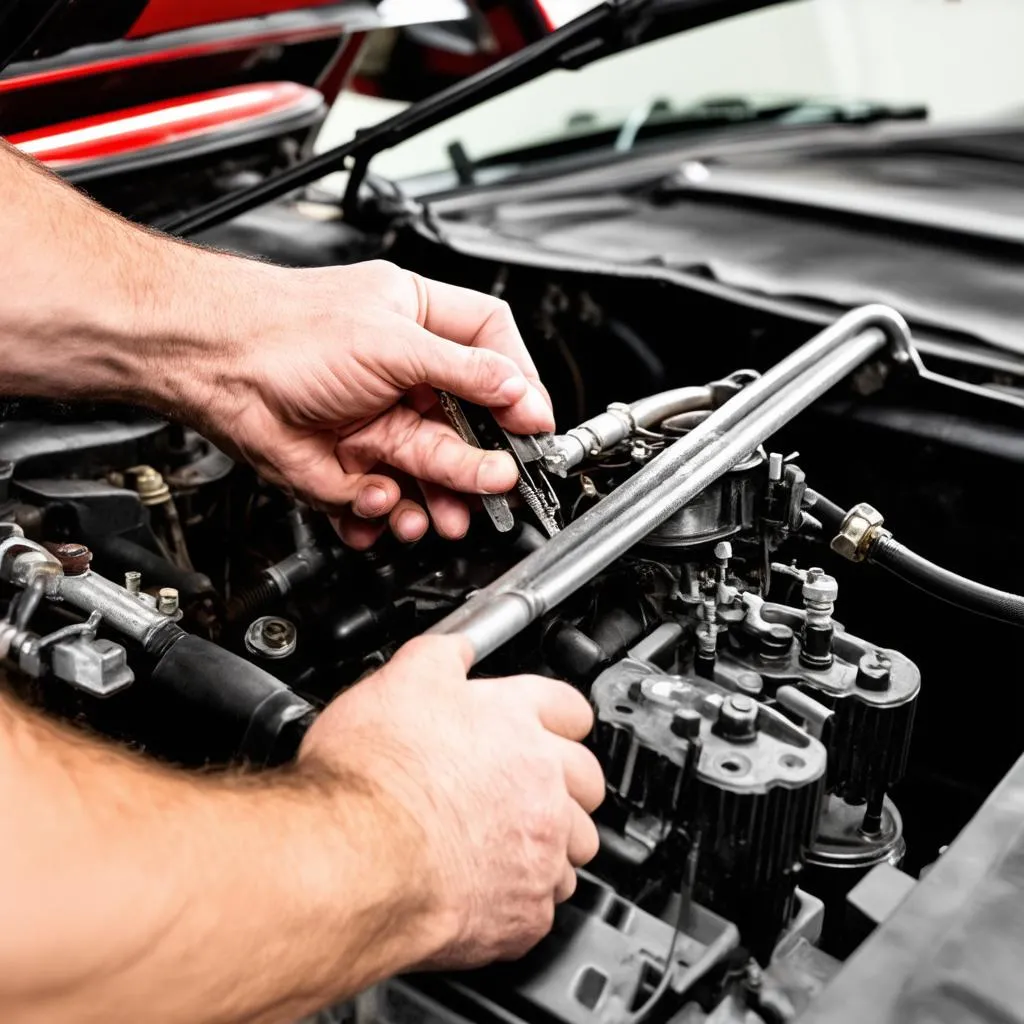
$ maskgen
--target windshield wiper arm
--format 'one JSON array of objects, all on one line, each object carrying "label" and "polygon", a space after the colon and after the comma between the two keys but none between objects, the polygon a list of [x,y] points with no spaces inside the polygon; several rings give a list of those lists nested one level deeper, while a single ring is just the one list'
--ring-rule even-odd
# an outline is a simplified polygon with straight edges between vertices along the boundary
[{"label": "windshield wiper arm", "polygon": [[351,168],[343,205],[349,218],[356,207],[359,190],[372,157],[469,108],[557,68],[575,69],[634,45],[744,12],[777,4],[782,0],[607,0],[549,35],[487,69],[424,100],[373,127],[358,132],[352,140],[306,160],[247,189],[227,195],[201,207],[158,224],[162,230],[185,237],[214,226],[314,182],[332,172]]}]

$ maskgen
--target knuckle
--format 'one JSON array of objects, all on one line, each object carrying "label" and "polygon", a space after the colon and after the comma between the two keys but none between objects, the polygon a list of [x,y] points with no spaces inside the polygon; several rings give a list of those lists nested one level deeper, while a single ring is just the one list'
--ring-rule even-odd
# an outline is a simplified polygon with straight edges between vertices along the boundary
[{"label": "knuckle", "polygon": [[489,297],[491,307],[489,315],[489,319],[496,322],[514,324],[514,316],[511,307],[507,301],[503,299],[494,297]]},{"label": "knuckle", "polygon": [[499,380],[504,378],[507,374],[503,372],[503,361],[501,357],[486,349],[465,348],[463,357],[468,365],[470,381],[477,389],[482,390],[495,386]]},{"label": "knuckle", "polygon": [[379,278],[381,283],[395,285],[404,278],[405,272],[395,264],[383,259],[375,259],[364,264],[365,270],[374,276]]},{"label": "knuckle", "polygon": [[526,765],[521,774],[522,807],[521,820],[525,837],[536,858],[546,864],[563,856],[569,839],[569,819],[566,813],[568,797],[564,777],[564,771],[557,755],[542,754],[535,757],[532,764]]},{"label": "knuckle", "polygon": [[588,731],[593,728],[594,717],[593,708],[585,696],[577,689],[569,683],[559,680],[546,679],[552,696],[566,713],[570,713],[584,725]]},{"label": "knuckle", "polygon": [[425,464],[432,467],[438,475],[443,477],[442,482],[450,485],[459,483],[460,471],[468,454],[465,444],[453,435],[443,431],[439,431],[428,440],[424,453]]}]

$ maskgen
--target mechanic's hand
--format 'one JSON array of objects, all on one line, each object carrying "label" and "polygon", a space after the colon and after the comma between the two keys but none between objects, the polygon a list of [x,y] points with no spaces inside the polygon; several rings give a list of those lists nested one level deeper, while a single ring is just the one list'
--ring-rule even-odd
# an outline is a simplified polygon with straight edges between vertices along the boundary
[{"label": "mechanic's hand", "polygon": [[382,261],[346,267],[294,270],[252,264],[238,300],[255,306],[244,336],[213,366],[196,371],[219,385],[194,398],[191,418],[205,431],[246,458],[262,475],[332,515],[344,541],[359,549],[370,546],[388,525],[404,542],[420,538],[429,527],[422,501],[440,534],[454,539],[465,534],[470,518],[463,494],[502,493],[514,488],[517,470],[508,454],[483,452],[462,442],[441,416],[434,387],[494,409],[503,426],[518,433],[532,433],[554,429],[551,405],[506,303],[486,295],[419,277]]},{"label": "mechanic's hand", "polygon": [[409,879],[417,878],[433,901],[429,920],[436,928],[437,942],[426,966],[468,966],[521,955],[550,930],[555,903],[571,896],[577,882],[573,868],[590,860],[598,850],[598,835],[589,814],[604,798],[604,781],[596,758],[578,742],[590,732],[593,714],[586,700],[567,684],[540,677],[466,680],[470,646],[462,637],[429,636],[408,643],[385,668],[342,695],[318,719],[304,741],[299,762],[321,762],[344,776],[361,778],[401,806],[414,821],[422,842],[409,852]]}]

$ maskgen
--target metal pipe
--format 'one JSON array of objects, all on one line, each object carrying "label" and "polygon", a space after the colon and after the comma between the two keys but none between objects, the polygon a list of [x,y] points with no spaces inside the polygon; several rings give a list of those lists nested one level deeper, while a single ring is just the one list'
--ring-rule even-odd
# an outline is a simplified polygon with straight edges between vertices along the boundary
[{"label": "metal pipe", "polygon": [[872,305],[850,312],[766,372],[563,531],[433,627],[429,632],[467,635],[479,661],[597,575],[781,427],[889,342],[903,360],[911,345],[909,330],[899,314],[885,306]]},{"label": "metal pipe", "polygon": [[639,399],[629,405],[629,414],[635,425],[641,428],[648,429],[656,426],[669,417],[691,411],[712,409],[714,399],[714,389],[709,386],[689,386],[675,389]]},{"label": "metal pipe", "polygon": [[98,610],[102,613],[105,624],[147,646],[154,635],[172,620],[113,582],[89,570],[80,576],[60,576],[57,586],[57,596],[76,608],[87,613]]}]

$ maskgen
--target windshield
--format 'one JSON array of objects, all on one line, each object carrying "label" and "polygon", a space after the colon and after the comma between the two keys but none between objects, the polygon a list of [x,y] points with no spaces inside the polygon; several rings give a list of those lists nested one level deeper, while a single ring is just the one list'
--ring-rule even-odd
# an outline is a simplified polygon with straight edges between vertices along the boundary
[{"label": "windshield", "polygon": [[[574,72],[555,71],[478,106],[376,157],[370,170],[392,180],[489,165],[527,165],[555,156],[634,149],[669,136],[754,123],[766,126],[821,122],[858,123],[894,118],[943,122],[972,121],[1018,114],[1024,101],[1024,63],[1018,53],[1024,37],[1024,0],[791,0],[618,54]],[[332,132],[343,136],[345,113]]]}]

